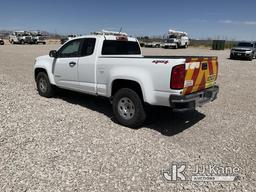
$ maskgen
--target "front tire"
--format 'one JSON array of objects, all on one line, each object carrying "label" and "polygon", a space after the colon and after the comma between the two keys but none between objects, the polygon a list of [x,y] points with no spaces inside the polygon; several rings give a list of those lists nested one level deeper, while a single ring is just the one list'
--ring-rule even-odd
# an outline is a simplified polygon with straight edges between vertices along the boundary
[{"label": "front tire", "polygon": [[144,122],[146,118],[146,113],[144,108],[143,103],[140,97],[136,92],[131,89],[127,88],[123,88],[119,90],[118,90],[113,99],[113,103],[112,108],[113,106],[113,112],[117,122],[125,126],[133,128],[137,128],[141,126]]},{"label": "front tire", "polygon": [[44,97],[49,98],[53,96],[54,96],[55,91],[53,86],[50,83],[48,76],[45,72],[40,72],[37,76],[36,80],[37,88],[39,95]]},{"label": "front tire", "polygon": [[254,57],[253,54],[249,56],[248,59],[250,61],[252,61]]}]

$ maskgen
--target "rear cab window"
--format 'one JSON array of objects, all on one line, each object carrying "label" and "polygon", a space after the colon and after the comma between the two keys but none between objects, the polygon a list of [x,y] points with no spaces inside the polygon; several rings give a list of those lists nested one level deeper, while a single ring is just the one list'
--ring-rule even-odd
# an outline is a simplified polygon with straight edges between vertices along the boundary
[{"label": "rear cab window", "polygon": [[127,41],[109,40],[104,40],[103,45],[102,51],[102,55],[141,55],[141,51],[138,42],[134,41]]}]

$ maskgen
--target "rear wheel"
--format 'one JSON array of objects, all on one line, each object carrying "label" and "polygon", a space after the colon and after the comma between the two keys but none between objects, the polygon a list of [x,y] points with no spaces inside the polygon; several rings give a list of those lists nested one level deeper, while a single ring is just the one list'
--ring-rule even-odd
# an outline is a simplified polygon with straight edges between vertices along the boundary
[{"label": "rear wheel", "polygon": [[26,43],[24,42],[26,41],[22,40],[19,42],[23,45]]},{"label": "rear wheel", "polygon": [[54,88],[50,83],[49,79],[46,73],[44,72],[40,72],[37,76],[36,80],[38,92],[41,96],[49,98],[53,96],[55,92]]},{"label": "rear wheel", "polygon": [[117,122],[125,126],[133,128],[137,128],[141,126],[145,120],[146,118],[146,113],[144,108],[143,103],[140,97],[136,92],[131,89],[125,88],[121,88],[123,89],[118,90],[113,99],[113,112]]}]

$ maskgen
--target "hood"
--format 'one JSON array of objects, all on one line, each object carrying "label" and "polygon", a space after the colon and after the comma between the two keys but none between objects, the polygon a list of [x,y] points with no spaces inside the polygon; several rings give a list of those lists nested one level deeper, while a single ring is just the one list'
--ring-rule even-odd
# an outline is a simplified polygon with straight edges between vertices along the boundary
[{"label": "hood", "polygon": [[237,50],[246,51],[250,51],[254,49],[251,47],[252,48],[248,47],[235,47],[231,49],[233,50]]},{"label": "hood", "polygon": [[35,59],[37,60],[48,60],[52,58],[48,55],[43,55],[45,56],[40,56]]}]

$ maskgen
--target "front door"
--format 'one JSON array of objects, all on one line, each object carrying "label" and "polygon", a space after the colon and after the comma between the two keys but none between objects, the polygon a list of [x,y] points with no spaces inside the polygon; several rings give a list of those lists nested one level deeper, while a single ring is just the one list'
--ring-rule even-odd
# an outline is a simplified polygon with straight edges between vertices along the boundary
[{"label": "front door", "polygon": [[53,72],[56,84],[56,85],[64,88],[75,89],[79,89],[78,74],[77,69],[78,71],[78,62],[80,54],[80,48],[82,43],[82,39],[77,39],[67,43],[58,51],[57,56],[53,63]]}]

